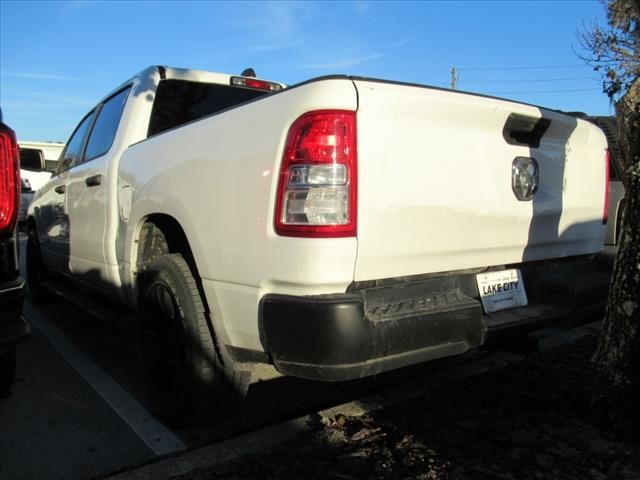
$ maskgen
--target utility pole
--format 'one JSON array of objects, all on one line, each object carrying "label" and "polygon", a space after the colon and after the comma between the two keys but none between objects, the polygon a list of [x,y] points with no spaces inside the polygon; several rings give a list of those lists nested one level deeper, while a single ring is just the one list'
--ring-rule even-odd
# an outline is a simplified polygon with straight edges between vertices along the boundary
[{"label": "utility pole", "polygon": [[455,66],[453,66],[451,70],[451,88],[452,90],[456,90],[457,89],[458,75],[457,70]]}]

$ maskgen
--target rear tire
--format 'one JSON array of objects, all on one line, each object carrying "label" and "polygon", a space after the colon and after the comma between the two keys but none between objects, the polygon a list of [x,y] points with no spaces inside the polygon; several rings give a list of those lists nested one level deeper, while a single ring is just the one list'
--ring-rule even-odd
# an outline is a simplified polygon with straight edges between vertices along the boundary
[{"label": "rear tire", "polygon": [[181,254],[167,254],[152,261],[143,277],[139,305],[139,341],[148,393],[157,415],[178,427],[188,427],[207,422],[227,412],[246,395],[249,378],[249,372],[235,371],[221,363],[207,318],[206,311],[193,274]]},{"label": "rear tire", "polygon": [[1,354],[0,355],[0,398],[8,396],[15,379],[16,361],[16,347],[12,347],[7,351]]}]

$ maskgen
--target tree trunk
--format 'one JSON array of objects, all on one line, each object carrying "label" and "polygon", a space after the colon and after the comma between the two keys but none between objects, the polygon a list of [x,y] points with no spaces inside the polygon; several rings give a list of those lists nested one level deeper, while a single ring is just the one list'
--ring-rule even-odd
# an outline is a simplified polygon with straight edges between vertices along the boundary
[{"label": "tree trunk", "polygon": [[616,108],[621,150],[625,168],[624,180],[626,196],[618,253],[615,261],[603,328],[597,350],[593,357],[594,379],[593,413],[597,422],[622,433],[640,436],[640,79],[636,79],[624,97],[616,103]]}]

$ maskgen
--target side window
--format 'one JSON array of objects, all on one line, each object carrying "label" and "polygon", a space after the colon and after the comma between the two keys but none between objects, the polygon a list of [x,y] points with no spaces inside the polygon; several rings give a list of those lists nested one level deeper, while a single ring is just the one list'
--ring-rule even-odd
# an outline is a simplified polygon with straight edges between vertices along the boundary
[{"label": "side window", "polygon": [[104,103],[93,128],[89,139],[85,155],[85,161],[91,160],[107,153],[112,146],[130,89],[131,88],[127,88],[109,99]]},{"label": "side window", "polygon": [[76,129],[67,143],[62,159],[59,163],[58,168],[58,173],[68,169],[81,162],[84,141],[88,130],[94,118],[95,112],[90,112],[82,121]]}]

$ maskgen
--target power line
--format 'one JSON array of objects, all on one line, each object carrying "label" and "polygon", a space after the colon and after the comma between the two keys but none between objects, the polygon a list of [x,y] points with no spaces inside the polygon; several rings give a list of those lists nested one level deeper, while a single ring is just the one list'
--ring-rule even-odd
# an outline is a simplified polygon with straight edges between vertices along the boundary
[{"label": "power line", "polygon": [[[579,64],[569,64],[565,65],[531,66],[499,67],[488,67],[456,68],[456,79],[460,80],[458,73],[461,71],[502,71],[531,70],[550,69],[571,68],[584,67],[587,65]],[[570,77],[566,78],[546,79],[522,80],[477,80],[465,81],[465,83],[517,83],[536,82],[559,81],[582,80],[599,80],[595,77]],[[418,78],[415,82],[421,82],[447,73],[452,74],[451,69],[446,69]]]},{"label": "power line", "polygon": [[522,94],[545,93],[561,93],[578,92],[597,91],[601,91],[601,89],[597,88],[591,89],[579,89],[557,90],[548,90],[526,91],[513,91],[485,92],[481,92],[490,95],[517,94]]},{"label": "power line", "polygon": [[565,77],[563,78],[535,79],[525,80],[465,80],[464,83],[514,83],[546,82],[564,81],[587,80],[600,80],[596,77]]},{"label": "power line", "polygon": [[451,71],[448,69],[444,69],[446,70],[442,70],[436,73],[430,74],[426,76],[422,77],[419,78],[418,81],[422,81],[426,79],[432,78],[443,74],[445,73],[449,73]]},{"label": "power line", "polygon": [[589,68],[588,65],[582,64],[568,64],[566,65],[559,65],[537,66],[525,66],[503,67],[484,67],[460,68],[457,70],[472,71],[482,71],[505,70],[528,70],[547,69],[566,68],[570,68],[585,67]]}]

